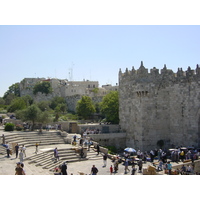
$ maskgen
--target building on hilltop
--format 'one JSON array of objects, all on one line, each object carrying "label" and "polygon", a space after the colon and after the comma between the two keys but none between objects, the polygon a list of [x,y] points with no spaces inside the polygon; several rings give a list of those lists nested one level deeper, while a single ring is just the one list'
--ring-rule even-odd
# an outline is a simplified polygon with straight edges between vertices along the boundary
[{"label": "building on hilltop", "polygon": [[144,66],[142,61],[139,69],[135,71],[134,66],[130,72],[127,68],[123,74],[120,68],[119,75],[119,112],[120,124],[122,131],[125,131],[127,136],[126,141],[127,146],[133,147],[137,149],[148,150],[158,148],[159,141],[163,141],[164,145],[163,148],[169,148],[177,146],[200,146],[200,69],[198,64],[195,71],[189,67],[185,72],[179,67],[177,73],[175,73],[164,65],[164,67],[160,72],[155,67],[149,71]]},{"label": "building on hilltop", "polygon": [[[113,90],[118,90],[118,86],[114,86],[108,85],[100,87],[99,86],[99,82],[97,81],[91,81],[87,80],[79,81],[69,81],[66,79],[58,79],[52,78],[54,79],[36,78],[24,78],[20,83],[20,96],[30,95],[36,102],[50,100],[54,97],[59,96],[65,98],[68,108],[69,111],[75,111],[77,101],[81,99],[82,96],[89,96],[96,102],[100,102],[104,96],[108,93]],[[53,92],[52,93],[47,95],[39,93],[35,95],[33,93],[33,89],[36,83],[41,82],[44,81],[50,81]]]}]

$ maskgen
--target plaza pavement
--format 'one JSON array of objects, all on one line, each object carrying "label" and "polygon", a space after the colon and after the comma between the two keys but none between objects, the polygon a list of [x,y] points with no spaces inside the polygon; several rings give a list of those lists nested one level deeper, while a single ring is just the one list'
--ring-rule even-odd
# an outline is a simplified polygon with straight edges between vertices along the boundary
[{"label": "plaza pavement", "polygon": [[[98,175],[110,175],[110,168],[111,164],[113,167],[113,162],[109,159],[107,159],[107,163],[106,167],[103,167],[103,157],[100,153],[99,155],[94,154],[94,150],[92,149],[88,153],[88,157],[86,157],[90,159],[84,161],[72,162],[67,164],[67,169],[68,175],[79,175],[79,172],[83,172],[85,174],[89,175],[91,172],[91,168],[94,164],[98,169],[99,170]],[[19,158],[16,158],[15,154],[11,155],[11,157],[7,158],[6,154],[4,155],[0,155],[0,175],[14,175],[15,171],[16,163],[19,162]],[[48,170],[50,169],[42,169],[42,166],[37,166],[36,167],[34,163],[30,164],[27,163],[31,160],[25,160],[24,163],[24,168],[26,172],[27,175],[54,175],[54,172],[50,171]],[[38,154],[46,150],[52,149],[52,153],[53,155],[53,150],[56,146],[57,147],[59,153],[59,149],[72,147],[72,145],[70,144],[59,144],[55,145],[47,145],[39,146],[39,150]],[[130,171],[129,171],[125,174],[124,168],[125,168],[123,164],[119,163],[119,169],[117,173],[112,175],[130,175],[131,173],[131,166],[129,166]],[[26,156],[28,157],[34,155],[35,155],[35,146],[31,146],[26,148]],[[7,132],[3,131],[3,127],[0,127],[0,135],[4,134],[5,136],[11,132]],[[143,164],[143,168],[147,167],[151,164],[148,162],[145,164]],[[142,173],[138,173],[138,171],[137,170],[136,175],[142,175]],[[91,157],[90,152],[93,152]],[[160,174],[163,174],[163,171],[161,171]],[[135,167],[138,169],[138,166]]]}]

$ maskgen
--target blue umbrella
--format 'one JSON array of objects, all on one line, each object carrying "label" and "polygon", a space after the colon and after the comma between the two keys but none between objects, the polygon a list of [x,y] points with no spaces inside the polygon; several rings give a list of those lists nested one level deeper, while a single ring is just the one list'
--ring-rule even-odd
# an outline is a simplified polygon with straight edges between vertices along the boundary
[{"label": "blue umbrella", "polygon": [[135,149],[128,147],[123,150],[130,153],[135,153],[137,151]]}]

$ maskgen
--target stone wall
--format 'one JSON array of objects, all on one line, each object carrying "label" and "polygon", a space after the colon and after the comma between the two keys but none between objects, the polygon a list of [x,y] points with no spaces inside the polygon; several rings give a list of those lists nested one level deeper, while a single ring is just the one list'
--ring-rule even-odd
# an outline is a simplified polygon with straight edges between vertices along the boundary
[{"label": "stone wall", "polygon": [[76,95],[72,96],[68,96],[64,99],[66,99],[67,107],[68,111],[71,112],[76,112],[76,106],[77,102],[81,99],[81,95]]},{"label": "stone wall", "polygon": [[127,133],[127,138],[126,142],[127,146],[132,146],[137,149],[146,150],[150,150],[153,148],[157,148],[157,144],[158,140],[164,140],[166,148],[182,145],[185,146],[199,145],[200,125],[200,86],[199,88],[200,80],[200,67],[197,65],[196,71],[190,69],[190,66],[186,72],[183,72],[180,68],[176,74],[172,70],[168,70],[165,65],[160,74],[158,69],[154,68],[150,70],[150,74],[141,62],[141,66],[138,70],[134,70],[134,68],[130,71],[126,69],[125,73],[119,72],[119,113],[121,129]]},{"label": "stone wall", "polygon": [[97,128],[100,132],[101,133],[107,134],[110,133],[118,133],[120,132],[120,128],[119,125],[115,125],[109,124],[111,125],[102,124],[102,125],[95,123],[97,124],[79,124],[78,127],[78,133],[82,133],[83,132],[87,129],[92,130],[97,130]]},{"label": "stone wall", "polygon": [[111,133],[109,134],[95,134],[89,135],[94,141],[99,143],[102,146],[114,146],[118,149],[126,148],[126,134],[124,133]]}]

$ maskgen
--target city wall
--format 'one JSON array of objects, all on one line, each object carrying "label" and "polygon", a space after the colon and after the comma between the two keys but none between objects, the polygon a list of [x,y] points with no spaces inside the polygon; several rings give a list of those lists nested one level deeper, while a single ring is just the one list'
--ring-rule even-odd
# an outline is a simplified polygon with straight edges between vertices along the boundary
[{"label": "city wall", "polygon": [[126,148],[126,133],[112,133],[108,134],[95,134],[89,135],[94,141],[98,143],[102,146],[114,146],[118,149]]},{"label": "city wall", "polygon": [[158,148],[157,143],[160,139],[164,141],[164,147],[168,148],[181,145],[186,146],[193,146],[191,145],[199,146],[200,142],[200,86],[200,69],[197,64],[196,70],[192,70],[188,66],[188,70],[184,72],[180,67],[176,74],[171,70],[167,69],[166,64],[159,74],[159,69],[154,68],[149,71],[143,65],[142,61],[139,70],[135,70],[134,66],[130,72],[127,68],[124,74],[119,70],[119,109],[120,125],[123,131],[127,133],[126,145],[143,150],[149,150]]}]

